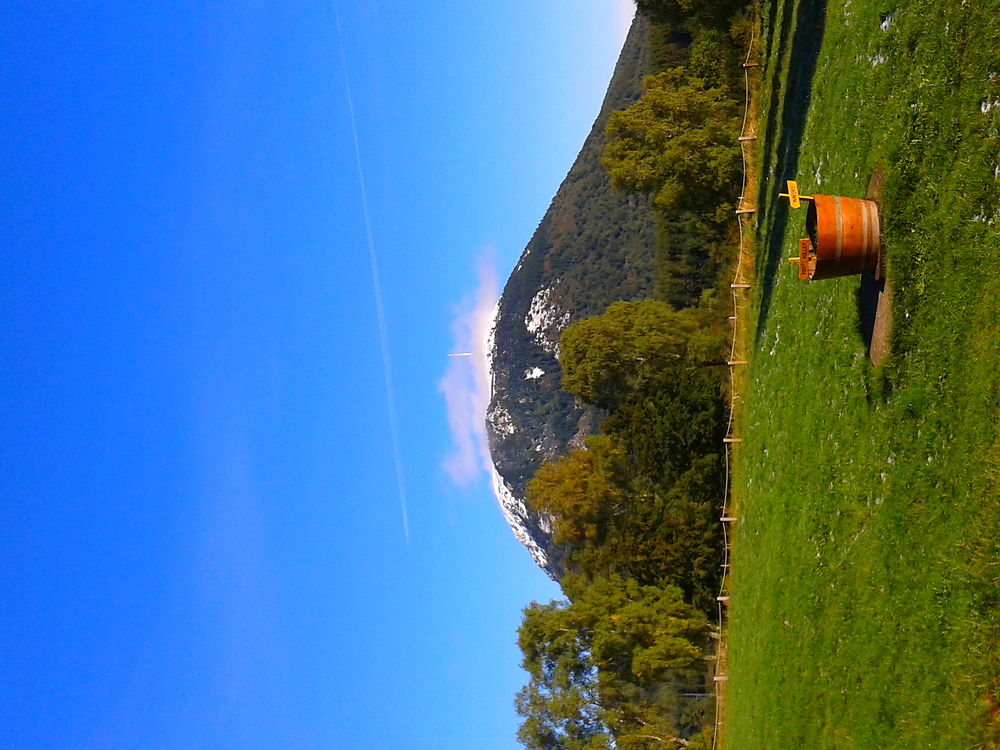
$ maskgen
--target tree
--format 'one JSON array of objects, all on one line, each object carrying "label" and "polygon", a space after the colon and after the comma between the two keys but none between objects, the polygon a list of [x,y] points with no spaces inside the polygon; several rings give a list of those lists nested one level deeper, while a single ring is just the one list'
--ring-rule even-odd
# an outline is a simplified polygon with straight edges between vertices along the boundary
[{"label": "tree", "polygon": [[718,506],[724,490],[718,450],[724,432],[723,369],[709,365],[721,363],[724,346],[712,313],[694,308],[677,312],[661,302],[616,302],[603,315],[576,323],[564,332],[561,344],[564,389],[610,411],[600,434],[587,440],[587,448],[541,466],[527,488],[528,505],[552,518],[553,541],[566,547],[565,569],[593,578],[618,573],[645,585],[677,585],[692,603],[707,611],[712,604],[718,577],[719,547]]},{"label": "tree", "polygon": [[686,70],[690,77],[702,80],[706,87],[731,86],[736,83],[736,77],[740,68],[737,57],[740,53],[726,34],[718,30],[706,30],[699,34],[690,47]]},{"label": "tree", "polygon": [[721,363],[723,339],[710,328],[710,315],[696,308],[675,311],[662,302],[643,300],[634,302],[615,302],[602,315],[575,322],[563,332],[560,342],[560,360],[563,389],[594,405],[612,411],[629,397],[647,390],[651,384],[662,382],[668,373],[682,367]]},{"label": "tree", "polygon": [[724,85],[708,87],[702,79],[688,76],[684,68],[678,67],[644,79],[644,95],[629,108],[611,113],[605,131],[607,141],[602,159],[615,186],[628,191],[653,194],[654,205],[665,211],[713,208],[728,199],[737,187],[741,166],[737,139],[740,127],[739,106]]},{"label": "tree", "polygon": [[722,394],[725,373],[718,367],[678,366],[662,373],[658,379],[650,381],[648,387],[624,398],[602,425],[603,432],[614,436],[620,448],[628,457],[628,465],[634,474],[644,476],[657,487],[671,487],[695,460],[717,452],[725,433],[725,406]]},{"label": "tree", "polygon": [[588,542],[599,542],[612,516],[619,511],[625,501],[621,473],[622,453],[605,434],[588,438],[586,450],[573,450],[566,456],[551,462],[544,462],[527,485],[526,495],[528,503],[533,509],[547,514],[553,518],[553,541],[559,545],[567,545],[578,548]]},{"label": "tree", "polygon": [[532,679],[518,695],[516,706],[519,714],[525,718],[518,737],[528,748],[558,748],[568,750],[593,750],[611,747],[611,737],[618,748],[647,748],[652,741],[683,743],[676,735],[692,736],[701,726],[683,725],[679,693],[704,679],[703,647],[708,638],[709,627],[704,614],[685,602],[678,588],[644,586],[616,574],[592,580],[571,576],[562,581],[569,600],[542,605],[534,603],[525,609],[518,640],[525,658],[522,663]]},{"label": "tree", "polygon": [[669,737],[676,732],[665,724],[673,714],[654,687],[679,676],[681,682],[704,674],[701,645],[707,640],[708,626],[704,615],[685,603],[678,588],[645,587],[616,575],[589,581],[573,576],[563,581],[571,600],[543,605],[534,603],[525,609],[518,640],[524,656],[522,664],[532,679],[518,695],[517,710],[526,719],[518,736],[527,746],[579,750],[611,747],[609,729],[616,739],[654,726]]},{"label": "tree", "polygon": [[691,603],[707,612],[712,606],[718,578],[719,550],[718,502],[722,491],[721,465],[717,453],[681,458],[665,453],[667,464],[654,473],[623,452],[620,437],[603,433],[588,440],[588,450],[577,450],[565,457],[542,465],[526,489],[530,507],[551,516],[554,542],[566,547],[565,568],[590,580],[620,573],[643,585],[670,585],[679,587]]},{"label": "tree", "polygon": [[[610,575],[589,582],[574,600],[572,605],[590,613],[593,623],[590,647],[598,678],[598,691],[603,709],[602,718],[612,733],[619,748],[645,748],[653,746],[652,742],[670,742],[679,734],[689,736],[700,729],[700,725],[685,725],[683,699],[679,696],[682,691],[700,688],[705,677],[704,646],[708,642],[709,626],[704,614],[685,601],[681,591],[673,586],[643,586],[631,579]],[[578,581],[570,580],[568,590],[571,594]]]},{"label": "tree", "polygon": [[701,647],[707,641],[708,623],[705,614],[683,600],[683,593],[675,586],[642,586],[637,581],[615,574],[589,580],[578,576],[571,576],[564,581],[565,590],[580,621],[589,623],[590,654],[600,674],[613,675],[620,680],[646,685],[662,682],[670,672],[695,670],[699,675],[703,672]]},{"label": "tree", "polygon": [[525,719],[518,731],[518,739],[528,750],[605,750],[610,747],[610,736],[601,720],[598,700],[596,671],[590,656],[590,623],[566,602],[554,601],[545,604],[533,603],[524,609],[522,623],[518,632],[518,643],[523,655],[522,666],[529,674],[531,680],[517,694],[515,704],[516,712]]}]

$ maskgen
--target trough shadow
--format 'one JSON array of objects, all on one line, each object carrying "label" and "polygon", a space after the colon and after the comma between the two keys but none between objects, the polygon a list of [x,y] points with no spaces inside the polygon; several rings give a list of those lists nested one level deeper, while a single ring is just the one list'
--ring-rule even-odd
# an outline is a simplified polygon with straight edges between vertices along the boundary
[{"label": "trough shadow", "polygon": [[[780,94],[781,62],[775,72],[772,81],[771,102],[763,145],[765,158],[773,153],[777,185],[783,185],[786,179],[796,179],[801,143],[811,96],[811,89],[818,56],[824,33],[827,0],[800,0],[791,41],[787,82],[781,107],[781,124],[779,133],[777,126],[777,108],[774,104]],[[784,250],[784,236],[789,217],[787,202],[774,199],[772,192],[776,187],[764,176],[761,180],[760,193],[771,199],[761,202],[768,207],[766,216],[761,217],[767,238],[759,277],[761,286],[760,309],[755,332],[755,344],[759,340],[766,326],[776,278]],[[776,60],[783,60],[791,23],[791,14],[787,9],[782,19]],[[774,137],[778,142],[774,148]]]},{"label": "trough shadow", "polygon": [[[773,33],[768,35],[763,50],[764,60],[775,60],[775,69],[771,76],[768,100],[772,105],[768,107],[767,117],[763,130],[763,152],[766,158],[770,158],[773,152],[777,128],[779,108],[773,103],[779,102],[785,63],[785,53],[791,28],[792,14],[790,8],[782,14],[776,42]],[[770,188],[769,173],[765,171],[761,175],[761,190]],[[771,0],[770,17],[775,18],[778,12],[778,0]]]},{"label": "trough shadow", "polygon": [[858,314],[858,328],[866,349],[870,354],[880,296],[883,289],[883,283],[876,280],[874,272],[866,272],[861,275],[857,296]]}]

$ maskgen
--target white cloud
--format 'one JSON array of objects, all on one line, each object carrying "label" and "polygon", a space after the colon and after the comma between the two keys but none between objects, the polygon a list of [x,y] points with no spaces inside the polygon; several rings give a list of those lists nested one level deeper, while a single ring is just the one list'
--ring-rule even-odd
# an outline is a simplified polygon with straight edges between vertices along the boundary
[{"label": "white cloud", "polygon": [[490,376],[486,350],[486,341],[498,297],[498,277],[487,250],[480,258],[478,264],[478,286],[474,293],[466,296],[457,307],[452,325],[454,353],[470,355],[449,357],[447,370],[437,386],[445,398],[452,441],[452,447],[441,466],[456,486],[468,486],[492,469],[485,429],[485,416],[490,396]]}]

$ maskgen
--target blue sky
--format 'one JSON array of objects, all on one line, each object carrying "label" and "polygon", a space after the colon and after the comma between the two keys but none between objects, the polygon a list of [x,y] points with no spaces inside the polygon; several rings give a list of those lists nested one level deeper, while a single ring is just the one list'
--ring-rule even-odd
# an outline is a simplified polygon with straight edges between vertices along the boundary
[{"label": "blue sky", "polygon": [[[475,343],[492,286],[506,278],[593,122],[632,8],[620,0],[481,3],[342,0],[333,2],[36,2],[3,2],[0,244],[0,421],[0,746],[15,748],[514,748],[513,694],[522,682],[514,636],[522,605],[558,594],[507,530],[482,469],[475,362],[446,355]],[[371,262],[374,247],[382,302],[381,330]]]}]

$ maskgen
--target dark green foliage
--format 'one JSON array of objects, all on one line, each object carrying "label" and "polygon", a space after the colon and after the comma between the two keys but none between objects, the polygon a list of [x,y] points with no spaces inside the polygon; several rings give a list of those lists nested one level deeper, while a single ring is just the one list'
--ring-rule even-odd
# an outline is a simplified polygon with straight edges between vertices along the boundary
[{"label": "dark green foliage", "polygon": [[695,361],[690,358],[689,343],[696,332],[707,324],[707,315],[699,308],[675,311],[662,302],[645,300],[634,302],[615,302],[601,315],[572,324],[562,335],[560,360],[563,370],[562,387],[587,402],[608,410],[614,410],[627,399],[640,395],[646,396],[671,379],[671,374],[679,368],[719,363],[723,346],[721,338],[714,351],[704,352],[712,361]]},{"label": "dark green foliage", "polygon": [[725,33],[718,30],[707,30],[698,35],[695,42],[691,45],[687,67],[687,72],[691,77],[702,80],[707,87],[725,87],[732,91],[739,83],[739,70],[738,59],[740,52]]},{"label": "dark green foliage", "polygon": [[636,0],[637,11],[655,22],[675,24],[689,29],[712,28],[728,28],[733,15],[747,4],[741,0]]},{"label": "dark green foliage", "polygon": [[722,373],[718,369],[695,366],[676,368],[662,383],[647,394],[630,398],[611,414],[603,425],[604,430],[617,436],[635,471],[663,486],[678,481],[689,465],[700,457],[714,454],[720,445],[725,415],[724,401],[720,392]]},{"label": "dark green foliage", "polygon": [[[657,218],[657,278],[658,298],[677,308],[697,305],[705,291],[717,285],[721,274],[727,271],[737,243],[737,228],[727,214],[725,222],[718,221],[718,209],[709,214],[688,211],[669,214],[659,212]],[[728,202],[723,204],[723,212],[728,211]]]},{"label": "dark green foliage", "polygon": [[691,35],[683,28],[664,23],[655,23],[651,23],[650,38],[649,67],[647,73],[651,74],[658,73],[671,68],[685,65],[688,59],[688,52],[691,42]]}]

